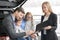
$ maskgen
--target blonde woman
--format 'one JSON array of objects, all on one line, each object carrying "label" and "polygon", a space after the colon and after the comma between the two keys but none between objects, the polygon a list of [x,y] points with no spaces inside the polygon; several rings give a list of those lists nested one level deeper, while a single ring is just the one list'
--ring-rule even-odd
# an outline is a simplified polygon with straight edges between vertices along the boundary
[{"label": "blonde woman", "polygon": [[[57,15],[53,13],[53,11],[52,10],[49,2],[43,2],[42,5],[42,10],[44,14],[45,15],[41,17],[41,23],[45,22],[46,23],[42,26],[44,27],[41,31],[41,40],[58,40],[57,36],[55,31],[57,27]],[[37,27],[41,26],[39,25],[39,23]],[[37,28],[36,30],[38,30]]]}]

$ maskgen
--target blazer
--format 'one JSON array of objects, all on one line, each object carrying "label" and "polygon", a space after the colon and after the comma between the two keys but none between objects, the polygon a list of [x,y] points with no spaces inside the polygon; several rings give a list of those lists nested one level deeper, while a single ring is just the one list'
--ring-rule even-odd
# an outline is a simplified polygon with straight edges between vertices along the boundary
[{"label": "blazer", "polygon": [[13,20],[11,15],[10,15],[6,17],[5,17],[3,21],[3,24],[6,32],[11,39],[12,40],[17,40],[17,38],[20,38],[26,35],[26,33],[25,32],[21,33],[16,33],[14,29],[14,25]]},{"label": "blazer", "polygon": [[[36,31],[39,30],[37,31],[41,31],[41,40],[58,40],[57,36],[55,31],[57,27],[57,15],[53,13],[51,13],[47,21],[43,22],[44,16],[41,17],[41,23],[39,23],[36,27]],[[47,26],[51,26],[52,28],[48,30],[46,30],[46,33],[48,34],[44,35],[44,30],[43,32],[44,29],[43,28]],[[40,29],[40,30],[38,29],[39,27]],[[40,27],[41,26],[43,27]],[[41,29],[41,28],[42,28],[43,29]]]}]

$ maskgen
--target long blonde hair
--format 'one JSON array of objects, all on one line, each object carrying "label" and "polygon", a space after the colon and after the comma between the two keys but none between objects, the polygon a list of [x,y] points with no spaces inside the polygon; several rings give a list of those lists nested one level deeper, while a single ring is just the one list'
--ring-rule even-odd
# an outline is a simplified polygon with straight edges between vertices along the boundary
[{"label": "long blonde hair", "polygon": [[43,2],[42,4],[42,8],[44,4],[47,6],[50,13],[52,12],[52,9],[50,3],[46,1],[47,2]]}]

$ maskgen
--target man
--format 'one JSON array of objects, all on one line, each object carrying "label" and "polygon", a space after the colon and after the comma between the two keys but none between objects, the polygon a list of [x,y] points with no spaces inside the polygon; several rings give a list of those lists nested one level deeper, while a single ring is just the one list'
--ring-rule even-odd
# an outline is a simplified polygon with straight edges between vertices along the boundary
[{"label": "man", "polygon": [[[24,15],[24,10],[21,8],[16,8],[13,13],[13,14],[10,15],[4,18],[3,23],[5,30],[10,38],[12,40],[19,40],[16,38],[20,38],[27,35],[30,35],[34,32],[32,31],[19,33],[16,33],[15,28],[14,30],[15,26],[15,23],[14,25],[15,19],[16,18],[17,19],[22,19],[23,15]],[[21,18],[20,18],[20,17],[21,17]]]},{"label": "man", "polygon": [[[24,11],[20,11],[24,13],[20,13],[20,17],[19,18],[15,18],[15,27],[16,33],[20,33],[18,32],[22,33],[20,32],[25,32],[25,24],[24,15],[25,15]],[[23,36],[22,38],[18,38],[18,40],[25,40],[25,38]]]}]

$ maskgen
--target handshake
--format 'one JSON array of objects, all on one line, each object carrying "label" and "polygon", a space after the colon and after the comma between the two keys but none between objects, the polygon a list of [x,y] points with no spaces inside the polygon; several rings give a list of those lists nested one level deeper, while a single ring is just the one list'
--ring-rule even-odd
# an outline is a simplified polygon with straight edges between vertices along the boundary
[{"label": "handshake", "polygon": [[32,37],[33,38],[35,38],[37,33],[39,33],[32,30],[31,30],[27,32],[26,33],[27,37],[28,35]]}]

